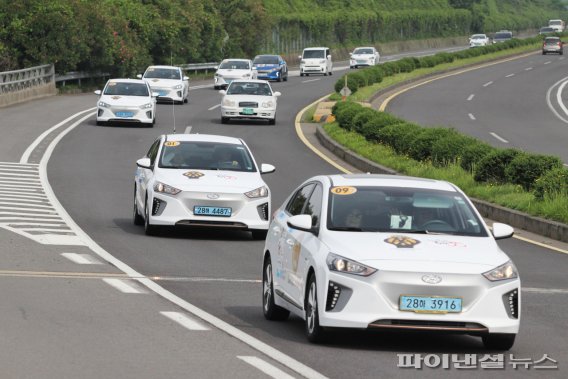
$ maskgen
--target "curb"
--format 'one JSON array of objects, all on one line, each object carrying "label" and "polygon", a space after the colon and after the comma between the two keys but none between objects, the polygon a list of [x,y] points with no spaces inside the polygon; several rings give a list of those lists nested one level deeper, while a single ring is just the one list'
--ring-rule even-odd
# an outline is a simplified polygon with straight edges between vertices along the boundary
[{"label": "curb", "polygon": [[[479,199],[470,198],[482,216],[500,222],[505,223],[517,228],[563,242],[568,242],[568,224],[548,220],[487,202]],[[364,172],[383,174],[399,175],[400,173],[371,161],[345,148],[330,138],[319,123],[316,127],[316,136],[321,145],[340,158],[354,167]]]}]

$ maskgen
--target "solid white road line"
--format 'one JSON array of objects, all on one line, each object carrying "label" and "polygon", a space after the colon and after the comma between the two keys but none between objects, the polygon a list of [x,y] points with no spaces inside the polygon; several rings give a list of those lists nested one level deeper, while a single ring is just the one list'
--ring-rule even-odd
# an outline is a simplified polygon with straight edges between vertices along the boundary
[{"label": "solid white road line", "polygon": [[142,291],[131,284],[129,280],[118,279],[112,278],[104,278],[103,281],[115,288],[124,293],[139,294],[143,293],[143,291]]},{"label": "solid white road line", "polygon": [[202,331],[206,331],[211,329],[184,314],[179,312],[159,312],[163,315],[167,317],[186,328],[190,330]]},{"label": "solid white road line", "polygon": [[302,83],[307,83],[321,80],[321,78],[317,78],[319,79],[314,79],[302,81]]},{"label": "solid white road line", "polygon": [[99,261],[90,255],[88,254],[66,253],[62,253],[61,255],[77,264],[81,264],[85,265],[90,264],[97,264],[99,265],[103,263]]},{"label": "solid white road line", "polygon": [[506,78],[509,78],[515,76],[515,74],[514,73],[506,75]]},{"label": "solid white road line", "polygon": [[207,109],[210,111],[215,109],[221,106],[221,104],[218,104],[209,108]]},{"label": "solid white road line", "polygon": [[474,98],[475,94],[471,94],[467,99],[467,101],[470,101]]},{"label": "solid white road line", "polygon": [[[21,208],[24,209],[29,209],[31,210],[39,208],[49,209],[53,209],[53,207],[49,205],[33,204],[28,203],[28,201],[22,203],[15,201],[1,201],[4,200],[8,200],[4,197],[3,197],[1,198],[0,199],[0,204],[16,206],[21,206],[34,207],[32,208]],[[6,208],[9,209],[19,209],[17,208]],[[22,199],[18,199],[19,201],[24,200]],[[0,207],[0,208],[4,208],[5,207]]]},{"label": "solid white road line", "polygon": [[493,132],[489,133],[495,138],[504,143],[508,143],[510,142],[506,140],[495,133]]},{"label": "solid white road line", "polygon": [[294,379],[294,378],[278,368],[259,358],[254,356],[236,356],[240,359],[253,366],[272,378],[279,379]]},{"label": "solid white road line", "polygon": [[468,115],[471,120],[476,120],[475,116],[471,113],[468,114]]},{"label": "solid white road line", "polygon": [[551,63],[551,61],[546,61],[548,62],[544,62],[544,65],[547,65]]},{"label": "solid white road line", "polygon": [[536,288],[521,288],[522,292],[534,293],[543,294],[568,294],[568,289],[556,289]]},{"label": "solid white road line", "polygon": [[533,69],[533,67],[529,67],[524,69],[526,70],[524,71],[529,71]]},{"label": "solid white road line", "polygon": [[484,84],[483,83],[483,87],[486,87],[494,83],[492,82],[494,81],[490,81],[488,82]]}]

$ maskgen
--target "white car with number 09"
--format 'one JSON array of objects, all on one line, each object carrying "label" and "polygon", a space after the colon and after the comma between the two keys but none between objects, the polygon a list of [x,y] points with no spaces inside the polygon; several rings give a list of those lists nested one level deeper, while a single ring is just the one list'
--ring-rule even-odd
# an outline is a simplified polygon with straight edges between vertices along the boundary
[{"label": "white car with number 09", "polygon": [[146,156],[138,160],[134,186],[134,201],[133,220],[136,225],[144,225],[146,234],[151,235],[159,233],[160,229],[168,226],[231,229],[251,231],[254,239],[264,239],[268,228],[271,205],[271,192],[260,175],[275,172],[275,167],[268,164],[257,165],[247,145],[242,139],[223,136],[200,134],[161,135],[151,146]]},{"label": "white car with number 09", "polygon": [[393,330],[424,330],[479,335],[488,349],[508,350],[513,344],[519,329],[520,313],[520,280],[515,266],[497,244],[495,239],[510,238],[515,230],[508,225],[495,223],[491,232],[465,194],[451,183],[419,178],[384,175],[354,175],[315,176],[300,185],[274,213],[266,240],[263,258],[263,309],[266,319],[283,320],[292,312],[305,320],[305,330],[309,341],[318,342],[327,337],[328,328],[347,328]]}]

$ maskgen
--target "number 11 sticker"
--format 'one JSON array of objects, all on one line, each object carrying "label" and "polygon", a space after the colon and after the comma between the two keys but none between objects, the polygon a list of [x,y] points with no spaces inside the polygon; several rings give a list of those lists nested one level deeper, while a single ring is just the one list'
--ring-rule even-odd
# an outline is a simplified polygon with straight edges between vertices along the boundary
[{"label": "number 11 sticker", "polygon": [[334,194],[337,195],[351,195],[357,192],[357,188],[349,186],[339,186],[337,187],[332,187],[330,191]]}]

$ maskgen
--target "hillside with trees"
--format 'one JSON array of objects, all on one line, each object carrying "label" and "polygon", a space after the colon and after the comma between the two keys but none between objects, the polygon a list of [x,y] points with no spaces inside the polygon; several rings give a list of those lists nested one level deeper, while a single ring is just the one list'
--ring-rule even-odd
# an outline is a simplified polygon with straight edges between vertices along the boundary
[{"label": "hillside with trees", "polygon": [[0,0],[0,71],[18,69],[46,63],[55,63],[57,72],[75,71],[105,71],[117,76],[126,76],[139,72],[149,64],[175,64],[218,61],[225,57],[252,57],[259,52],[277,52],[283,54],[294,54],[309,45],[321,45],[350,47],[360,44],[377,44],[390,41],[459,36],[463,36],[476,32],[490,33],[500,29],[522,30],[539,28],[550,18],[560,18],[568,14],[561,0],[262,0],[97,0],[20,0],[16,2]]}]

